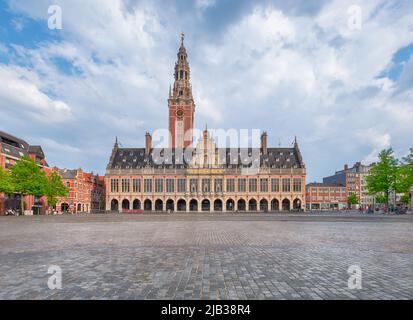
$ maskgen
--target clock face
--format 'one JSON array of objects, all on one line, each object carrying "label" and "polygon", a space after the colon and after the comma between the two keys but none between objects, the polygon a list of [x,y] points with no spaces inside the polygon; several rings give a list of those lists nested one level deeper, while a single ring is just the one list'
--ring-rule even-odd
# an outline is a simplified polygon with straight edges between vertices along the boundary
[{"label": "clock face", "polygon": [[183,117],[184,113],[185,112],[181,109],[180,109],[176,111],[176,116],[179,117]]}]

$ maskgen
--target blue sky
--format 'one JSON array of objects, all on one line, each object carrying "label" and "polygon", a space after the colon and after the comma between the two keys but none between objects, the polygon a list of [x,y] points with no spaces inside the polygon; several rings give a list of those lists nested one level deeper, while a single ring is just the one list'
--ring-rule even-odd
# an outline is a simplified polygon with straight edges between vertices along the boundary
[{"label": "blue sky", "polygon": [[[171,1],[97,0],[45,1],[11,0],[0,3],[0,129],[25,139],[32,144],[41,144],[51,165],[97,171],[103,175],[116,135],[124,146],[143,146],[145,132],[167,126],[167,96],[179,43],[179,34],[184,30],[192,73],[192,81],[196,106],[196,126],[229,129],[259,128],[268,131],[270,145],[277,146],[279,142],[288,147],[298,137],[308,170],[308,181],[319,180],[348,164],[374,161],[381,149],[392,146],[398,156],[404,156],[413,145],[413,3],[409,1],[315,1],[179,0]],[[63,30],[48,30],[48,6],[56,3],[62,8]],[[359,4],[362,20],[361,29],[349,29],[350,7]]]}]

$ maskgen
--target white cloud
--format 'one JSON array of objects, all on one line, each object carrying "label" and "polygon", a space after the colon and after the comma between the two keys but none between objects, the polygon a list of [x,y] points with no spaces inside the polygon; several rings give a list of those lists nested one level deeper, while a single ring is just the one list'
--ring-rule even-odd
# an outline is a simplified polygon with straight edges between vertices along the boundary
[{"label": "white cloud", "polygon": [[366,148],[367,149],[372,149],[372,151],[363,159],[363,163],[370,164],[378,160],[378,154],[384,149],[388,149],[391,145],[391,135],[387,133],[382,133],[378,132],[374,129],[368,129],[359,131],[356,135]]},{"label": "white cloud", "polygon": [[[96,160],[75,159],[91,167],[97,162],[104,168],[116,134],[124,141],[143,145],[144,132],[167,126],[167,95],[172,76],[180,32],[186,29],[187,37],[186,43],[192,70],[193,90],[197,107],[195,123],[201,128],[208,121],[209,127],[220,126],[238,128],[261,128],[270,130],[270,144],[276,145],[279,138],[287,142],[297,135],[301,144],[311,180],[329,174],[346,162],[373,159],[378,150],[391,142],[396,149],[407,150],[413,140],[411,128],[413,109],[413,96],[407,69],[402,75],[404,91],[399,90],[401,83],[377,76],[390,65],[393,54],[399,49],[413,42],[413,23],[409,14],[412,5],[407,2],[397,7],[385,1],[362,1],[363,25],[360,31],[348,30],[348,8],[354,1],[331,1],[313,16],[300,15],[293,16],[270,5],[256,4],[253,9],[219,30],[214,37],[205,34],[205,16],[189,13],[184,14],[165,4],[142,1],[127,8],[121,0],[96,0],[86,1],[74,0],[70,1],[55,1],[63,7],[64,28],[61,32],[61,41],[40,43],[33,49],[14,46],[15,56],[32,64],[32,68],[3,67],[9,72],[0,76],[16,88],[12,94],[0,87],[0,99],[21,112],[50,112],[59,120],[64,120],[66,125],[56,129],[60,138],[52,138],[64,145],[72,145],[71,139],[76,139],[78,149],[107,148],[106,156]],[[46,23],[48,1],[42,0],[36,2],[13,0],[11,8]],[[54,62],[54,58],[63,58],[79,72],[74,75],[59,69]],[[217,1],[203,0],[195,3],[200,10],[221,5]],[[12,109],[3,110],[11,118]],[[42,133],[53,136],[56,132]],[[66,113],[65,117],[57,116]]]},{"label": "white cloud", "polygon": [[65,102],[53,99],[41,91],[35,82],[39,81],[30,81],[37,77],[24,69],[4,66],[0,66],[0,83],[3,83],[0,87],[0,100],[3,109],[14,109],[15,112],[29,112],[38,120],[43,122],[50,121],[59,121],[66,120],[70,115],[71,109]]},{"label": "white cloud", "polygon": [[196,0],[196,4],[195,2],[196,7],[200,8],[201,9],[205,9],[215,5],[216,1],[217,0]]}]

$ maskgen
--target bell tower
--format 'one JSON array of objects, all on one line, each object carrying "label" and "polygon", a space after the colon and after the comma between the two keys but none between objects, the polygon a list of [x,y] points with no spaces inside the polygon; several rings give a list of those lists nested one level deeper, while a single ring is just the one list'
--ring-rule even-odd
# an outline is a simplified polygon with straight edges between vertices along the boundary
[{"label": "bell tower", "polygon": [[178,54],[178,59],[175,65],[175,71],[174,76],[175,80],[172,88],[170,88],[168,101],[169,117],[169,127],[170,137],[169,146],[172,148],[184,148],[191,147],[193,143],[193,135],[194,119],[195,105],[192,93],[192,87],[190,81],[190,67],[187,59],[188,57],[184,43],[184,33],[181,36],[181,45]]}]

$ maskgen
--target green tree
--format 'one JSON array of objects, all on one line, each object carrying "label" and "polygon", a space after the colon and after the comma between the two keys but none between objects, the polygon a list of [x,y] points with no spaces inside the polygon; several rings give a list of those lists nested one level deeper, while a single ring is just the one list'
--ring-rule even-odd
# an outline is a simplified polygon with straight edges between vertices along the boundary
[{"label": "green tree", "polygon": [[353,193],[351,193],[347,199],[347,201],[349,205],[350,206],[357,205],[359,203],[357,195]]},{"label": "green tree", "polygon": [[389,204],[389,196],[392,191],[398,192],[400,187],[399,179],[400,175],[398,161],[394,156],[394,151],[390,148],[380,152],[379,157],[379,161],[371,167],[369,174],[366,178],[368,192],[373,195],[381,195],[385,198],[385,203]]},{"label": "green tree", "polygon": [[410,203],[410,199],[409,195],[406,194],[402,196],[400,200],[401,203],[405,205],[408,205]]},{"label": "green tree", "polygon": [[60,176],[57,172],[53,172],[48,176],[47,177],[47,182],[46,187],[45,194],[47,197],[48,201],[48,205],[51,207],[55,207],[57,203],[58,199],[58,197],[63,197],[67,196],[69,191],[67,187],[65,186],[64,185]]},{"label": "green tree", "polygon": [[413,148],[411,149],[410,150],[410,154],[402,159],[401,164],[398,171],[399,179],[397,187],[399,193],[407,193],[409,190],[413,185]]},{"label": "green tree", "polygon": [[10,172],[6,170],[2,167],[0,167],[0,192],[5,193],[13,193],[14,191],[14,187],[10,174]]},{"label": "green tree", "polygon": [[46,176],[33,159],[27,156],[24,156],[13,165],[10,169],[10,175],[12,183],[14,187],[14,191],[21,194],[21,207],[24,211],[24,201],[23,197],[26,195],[40,196],[46,194],[46,189],[47,181]]}]

